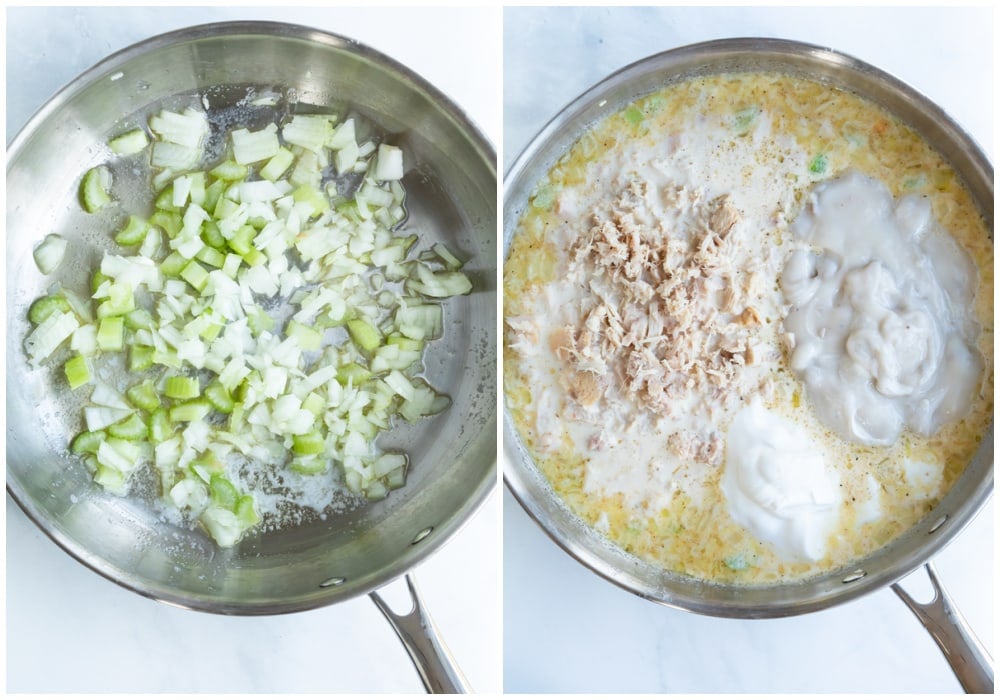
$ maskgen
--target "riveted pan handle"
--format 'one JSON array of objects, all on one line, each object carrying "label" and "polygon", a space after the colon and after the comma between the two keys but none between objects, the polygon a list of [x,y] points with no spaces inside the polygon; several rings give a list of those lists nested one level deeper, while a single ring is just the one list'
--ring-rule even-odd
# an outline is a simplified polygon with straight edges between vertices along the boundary
[{"label": "riveted pan handle", "polygon": [[392,626],[411,658],[427,691],[431,693],[447,693],[452,694],[469,692],[468,683],[441,641],[430,617],[425,613],[412,576],[408,574],[405,578],[413,608],[404,616],[393,612],[377,592],[370,592],[370,597]]},{"label": "riveted pan handle", "polygon": [[892,589],[907,605],[935,640],[952,668],[966,693],[994,693],[994,680],[993,661],[940,583],[932,564],[927,562],[925,568],[935,593],[934,599],[925,604],[918,603],[897,583],[892,585]]}]

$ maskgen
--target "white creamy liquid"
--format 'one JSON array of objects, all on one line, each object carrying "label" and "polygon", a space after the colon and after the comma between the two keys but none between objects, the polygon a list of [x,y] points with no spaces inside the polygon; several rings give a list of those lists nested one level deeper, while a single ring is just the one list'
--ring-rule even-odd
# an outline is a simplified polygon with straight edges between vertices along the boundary
[{"label": "white creamy liquid", "polygon": [[824,556],[829,538],[838,523],[841,496],[835,474],[826,466],[822,452],[816,450],[808,435],[793,423],[765,409],[759,400],[755,400],[736,414],[727,434],[727,456],[721,487],[733,520],[773,547],[781,556],[799,560],[818,561]]},{"label": "white creamy liquid", "polygon": [[869,445],[891,445],[906,427],[926,436],[965,413],[982,375],[983,361],[974,348],[978,328],[969,316],[977,280],[974,262],[934,222],[928,200],[913,195],[896,201],[881,182],[851,171],[840,178],[819,184],[810,196],[807,208],[791,226],[798,239],[808,246],[792,253],[781,276],[781,287],[792,307],[784,322],[792,345],[791,368],[804,382],[818,418],[847,440]]}]

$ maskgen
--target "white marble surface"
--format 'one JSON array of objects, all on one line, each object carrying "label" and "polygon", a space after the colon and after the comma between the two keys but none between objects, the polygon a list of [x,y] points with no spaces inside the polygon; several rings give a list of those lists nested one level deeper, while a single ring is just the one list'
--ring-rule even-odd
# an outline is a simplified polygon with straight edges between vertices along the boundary
[{"label": "white marble surface", "polygon": [[[274,617],[232,618],[176,609],[129,593],[83,567],[43,536],[8,497],[6,514],[6,690],[12,692],[166,693],[422,692],[422,685],[390,627],[367,597],[314,611]],[[63,8],[48,9],[16,8],[7,12],[7,137],[9,141],[36,109],[72,78],[113,51],[155,34],[193,24],[234,19],[270,19],[309,25],[358,39],[414,69],[464,108],[495,143],[500,133],[499,94],[500,17],[497,9],[228,8]],[[415,575],[428,610],[475,690],[498,693],[500,689],[499,544],[499,497],[495,494],[452,541],[416,569]],[[402,600],[398,581],[387,589],[389,602]]]},{"label": "white marble surface", "polygon": [[[748,621],[709,618],[657,606],[613,586],[575,562],[547,538],[508,493],[504,493],[504,688],[509,692],[777,692],[952,693],[961,690],[934,643],[889,589],[837,608],[791,619]],[[739,8],[506,8],[504,16],[504,161],[506,169],[530,138],[564,105],[601,78],[635,60],[666,49],[708,39],[741,36],[772,36],[828,45],[886,69],[937,101],[991,153],[993,146],[993,18],[991,9],[890,8],[882,9]],[[992,654],[994,637],[994,521],[992,504],[934,561],[946,587]],[[927,583],[915,574],[905,584],[910,591],[927,593]]]}]

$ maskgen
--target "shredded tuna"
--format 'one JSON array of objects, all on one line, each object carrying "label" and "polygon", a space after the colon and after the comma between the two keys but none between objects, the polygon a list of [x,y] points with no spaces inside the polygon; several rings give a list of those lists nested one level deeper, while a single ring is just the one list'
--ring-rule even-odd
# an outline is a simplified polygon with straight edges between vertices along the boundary
[{"label": "shredded tuna", "polygon": [[[654,193],[646,182],[632,179],[613,200],[595,207],[590,213],[591,227],[572,250],[570,272],[592,290],[577,327],[567,326],[554,330],[549,339],[550,347],[567,369],[562,382],[575,403],[592,411],[599,408],[611,386],[653,417],[670,415],[688,400],[713,402],[725,406],[757,390],[756,382],[742,381],[742,368],[759,360],[760,353],[748,344],[747,327],[761,323],[755,308],[746,304],[757,283],[751,261],[737,260],[740,214],[727,194],[709,200],[697,190],[671,186]],[[723,446],[717,435],[686,433],[671,437],[671,449],[684,458],[707,464],[719,464]],[[684,223],[672,231],[652,214],[654,200],[686,214],[672,219]]]}]

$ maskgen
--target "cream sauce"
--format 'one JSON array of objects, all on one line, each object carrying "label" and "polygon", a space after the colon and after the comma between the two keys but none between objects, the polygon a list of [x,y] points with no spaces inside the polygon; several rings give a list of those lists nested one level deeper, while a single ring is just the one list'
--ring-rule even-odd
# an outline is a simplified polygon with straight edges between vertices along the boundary
[{"label": "cream sauce", "polygon": [[977,275],[973,261],[935,224],[927,200],[911,195],[896,202],[882,183],[854,171],[815,187],[806,209],[791,226],[798,240],[808,247],[793,252],[780,278],[783,292],[793,306],[784,322],[793,344],[791,367],[804,382],[811,402],[822,421],[846,439],[869,445],[889,445],[896,441],[906,427],[927,436],[968,411],[982,376],[983,362],[975,348],[978,329],[970,317]]}]

